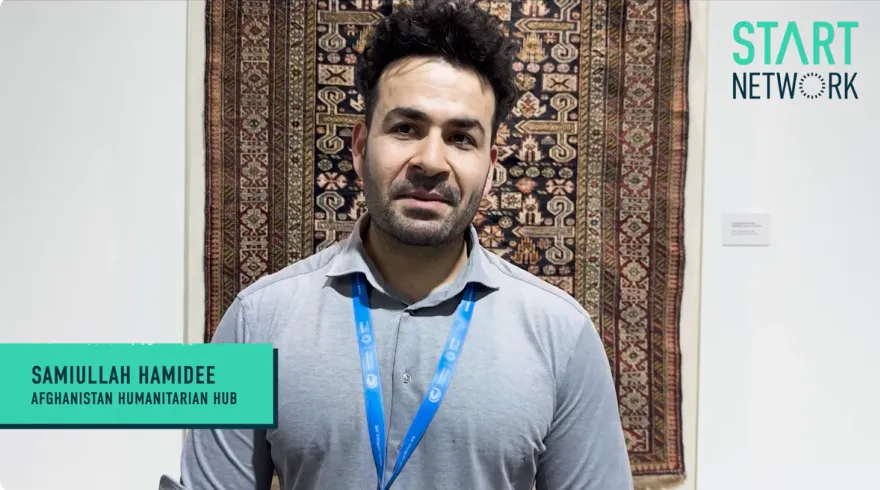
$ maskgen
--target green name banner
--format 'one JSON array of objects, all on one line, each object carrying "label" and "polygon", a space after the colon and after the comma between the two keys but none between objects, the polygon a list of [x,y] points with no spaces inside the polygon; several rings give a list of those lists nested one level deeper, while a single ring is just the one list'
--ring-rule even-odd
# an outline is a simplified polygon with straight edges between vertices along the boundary
[{"label": "green name banner", "polygon": [[277,424],[277,353],[271,344],[0,344],[0,428],[275,428]]}]

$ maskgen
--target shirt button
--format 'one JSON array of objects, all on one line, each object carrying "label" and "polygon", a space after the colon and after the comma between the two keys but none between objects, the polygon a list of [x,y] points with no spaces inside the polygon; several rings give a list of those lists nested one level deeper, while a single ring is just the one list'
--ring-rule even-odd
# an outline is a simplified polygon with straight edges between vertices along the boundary
[{"label": "shirt button", "polygon": [[402,443],[401,443],[397,445],[397,451],[399,452],[402,448]]},{"label": "shirt button", "polygon": [[404,383],[409,383],[411,380],[411,375],[408,373],[404,373],[402,377]]}]

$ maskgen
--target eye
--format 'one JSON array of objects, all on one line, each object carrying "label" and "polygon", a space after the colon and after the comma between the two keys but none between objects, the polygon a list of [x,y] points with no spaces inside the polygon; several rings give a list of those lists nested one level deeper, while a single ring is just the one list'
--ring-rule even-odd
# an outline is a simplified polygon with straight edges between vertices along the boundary
[{"label": "eye", "polygon": [[415,132],[415,128],[410,124],[402,123],[404,124],[399,124],[393,127],[391,132],[395,134],[405,135],[407,136],[411,135]]},{"label": "eye", "polygon": [[475,146],[473,139],[469,135],[462,133],[458,133],[452,136],[453,142],[457,145]]}]

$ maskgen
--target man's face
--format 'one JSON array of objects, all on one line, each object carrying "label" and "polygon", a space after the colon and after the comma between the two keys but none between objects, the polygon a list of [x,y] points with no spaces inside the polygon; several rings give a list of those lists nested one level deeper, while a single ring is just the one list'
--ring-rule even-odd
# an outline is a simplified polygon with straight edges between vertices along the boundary
[{"label": "man's face", "polygon": [[353,138],[353,157],[355,169],[363,181],[366,204],[374,224],[404,244],[420,246],[436,246],[460,236],[472,222],[482,197],[491,187],[489,173],[496,160],[497,152],[491,139],[491,127],[495,102],[492,87],[473,72],[458,68],[438,58],[406,58],[389,66],[378,85],[377,101],[369,132],[363,123],[355,127]]}]

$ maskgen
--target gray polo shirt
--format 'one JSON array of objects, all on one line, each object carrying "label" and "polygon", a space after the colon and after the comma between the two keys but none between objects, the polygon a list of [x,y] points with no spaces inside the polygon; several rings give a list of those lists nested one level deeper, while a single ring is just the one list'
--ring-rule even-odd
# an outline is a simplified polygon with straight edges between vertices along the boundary
[{"label": "gray polo shirt", "polygon": [[468,235],[469,259],[455,281],[414,304],[389,289],[366,254],[360,235],[369,218],[365,216],[348,239],[263,278],[241,292],[225,314],[212,342],[272,343],[279,351],[279,424],[272,430],[193,430],[185,442],[179,485],[164,476],[159,489],[216,490],[266,490],[276,469],[283,490],[375,490],[376,474],[365,417],[361,367],[351,299],[351,274],[366,273],[382,380],[388,445],[386,478],[390,476],[401,442],[430,384],[466,283],[478,285],[472,322],[451,384],[430,427],[392,488],[403,490],[529,490],[535,483],[538,490],[631,490],[633,486],[608,359],[588,314],[572,297],[482,248],[472,227]]}]

